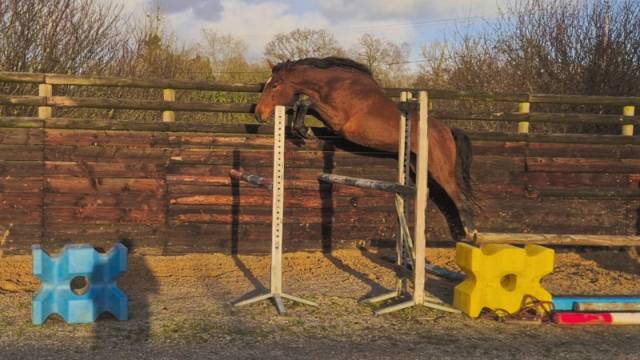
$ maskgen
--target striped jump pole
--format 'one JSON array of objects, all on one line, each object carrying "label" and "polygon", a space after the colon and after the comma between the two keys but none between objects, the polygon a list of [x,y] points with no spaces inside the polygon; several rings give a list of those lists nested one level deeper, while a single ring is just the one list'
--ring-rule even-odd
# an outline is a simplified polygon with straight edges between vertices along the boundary
[{"label": "striped jump pole", "polygon": [[640,310],[640,297],[626,296],[554,296],[552,302],[555,311],[627,311]]},{"label": "striped jump pole", "polygon": [[640,313],[634,312],[621,312],[599,313],[569,312],[558,312],[553,314],[553,321],[558,324],[563,325],[636,325],[640,324]]}]

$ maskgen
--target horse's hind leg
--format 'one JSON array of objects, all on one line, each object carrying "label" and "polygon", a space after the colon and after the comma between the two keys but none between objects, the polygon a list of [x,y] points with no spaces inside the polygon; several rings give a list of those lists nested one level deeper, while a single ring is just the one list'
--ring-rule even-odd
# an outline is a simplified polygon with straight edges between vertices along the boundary
[{"label": "horse's hind leg", "polygon": [[460,222],[464,229],[464,234],[467,240],[472,240],[475,232],[475,224],[473,216],[473,212],[470,201],[466,199],[456,181],[455,173],[455,169],[451,169],[451,171],[437,171],[445,169],[439,169],[431,172],[430,174],[434,181],[442,188],[454,205],[458,214]]}]

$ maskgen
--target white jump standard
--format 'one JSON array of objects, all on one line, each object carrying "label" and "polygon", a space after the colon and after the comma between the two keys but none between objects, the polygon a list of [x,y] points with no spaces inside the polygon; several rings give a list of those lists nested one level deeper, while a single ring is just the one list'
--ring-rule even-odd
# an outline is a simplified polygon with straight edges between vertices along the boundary
[{"label": "white jump standard", "polygon": [[[425,296],[425,278],[426,216],[428,193],[428,96],[426,91],[421,91],[419,95],[419,113],[416,162],[416,181],[415,188],[408,185],[411,148],[410,143],[410,118],[404,108],[401,114],[399,136],[399,148],[398,183],[392,184],[373,180],[353,178],[350,180],[345,177],[328,176],[324,174],[319,177],[320,180],[371,189],[396,192],[396,207],[400,224],[400,234],[396,248],[398,265],[404,265],[405,261],[412,263],[414,278],[414,288],[412,294],[407,293],[403,279],[398,280],[397,287],[394,291],[364,300],[369,303],[387,300],[394,298],[404,298],[410,295],[410,299],[375,311],[376,315],[384,314],[417,305],[421,305],[445,311],[459,313],[459,310],[451,308],[437,298]],[[413,242],[406,218],[407,213],[403,196],[411,195],[415,192],[415,225],[413,237]],[[401,100],[405,102],[409,100],[407,93],[403,93]],[[340,181],[331,181],[335,179]]]},{"label": "white jump standard", "polygon": [[276,106],[275,110],[274,131],[274,153],[272,194],[273,198],[272,211],[272,255],[270,289],[269,293],[261,295],[235,303],[234,306],[241,306],[268,299],[272,299],[279,313],[282,314],[286,312],[282,298],[288,299],[293,301],[312,306],[318,306],[316,303],[291,295],[283,293],[282,288],[283,277],[282,274],[283,230],[284,192],[284,170],[285,136],[285,121],[286,115],[284,106]]}]

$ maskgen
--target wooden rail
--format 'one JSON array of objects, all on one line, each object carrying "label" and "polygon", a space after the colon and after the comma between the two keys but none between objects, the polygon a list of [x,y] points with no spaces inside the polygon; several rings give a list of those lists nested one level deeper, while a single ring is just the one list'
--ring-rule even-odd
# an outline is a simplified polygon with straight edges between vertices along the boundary
[{"label": "wooden rail", "polygon": [[[77,76],[71,75],[13,72],[0,72],[0,82],[60,85],[119,87],[170,89],[239,92],[258,93],[262,91],[264,83],[252,84],[230,84],[207,81],[195,81],[164,79],[152,79],[154,80],[110,77]],[[399,97],[401,92],[406,91],[411,92],[428,91],[432,100],[461,100],[484,101],[554,104],[599,105],[622,106],[640,106],[640,96],[629,96],[625,97],[605,96],[538,94],[529,94],[525,93],[515,94],[484,92],[472,92],[451,90],[420,88],[385,88],[386,93],[390,96]]]},{"label": "wooden rail", "polygon": [[164,79],[155,79],[151,80],[113,77],[104,77],[82,76],[55,74],[29,73],[13,72],[0,72],[0,82],[17,83],[29,83],[59,85],[91,86],[114,87],[173,89],[188,90],[218,91],[258,93],[262,91],[263,84],[235,84],[219,83],[207,81],[195,81]]},{"label": "wooden rail", "polygon": [[[58,107],[142,110],[154,110],[163,112],[162,118],[164,122],[175,122],[175,111],[198,112],[253,113],[254,104],[217,104],[192,102],[188,103],[176,102],[176,90],[220,91],[229,92],[258,93],[262,91],[264,84],[260,83],[248,84],[230,84],[207,81],[195,81],[164,79],[142,79],[54,74],[10,72],[0,72],[0,83],[28,83],[40,85],[39,96],[16,96],[0,95],[0,105],[38,106],[51,117],[52,108]],[[385,93],[392,97],[399,97],[402,92],[416,93],[427,90],[432,100],[446,100],[500,102],[518,102],[518,111],[511,113],[476,114],[444,112],[434,114],[442,119],[481,121],[505,121],[518,123],[518,134],[528,134],[530,123],[584,124],[600,124],[619,125],[623,136],[634,136],[634,125],[640,125],[640,119],[635,113],[635,108],[640,105],[640,96],[598,96],[543,94],[513,94],[417,88],[385,88]],[[163,90],[163,101],[54,96],[52,87],[58,85],[116,87],[137,88],[155,88]],[[531,112],[531,104],[560,104],[610,106],[621,107],[621,115],[566,113],[541,113]]]},{"label": "wooden rail", "polygon": [[243,113],[253,113],[254,104],[228,104],[206,103],[185,103],[169,101],[135,100],[110,98],[112,99],[80,97],[52,96],[12,96],[0,95],[0,105],[10,105],[33,106],[43,107],[43,106],[67,108],[89,108],[112,109],[144,110],[202,112]]},{"label": "wooden rail", "polygon": [[600,246],[613,247],[617,246],[621,247],[626,246],[640,246],[640,236],[604,235],[587,235],[565,234],[537,234],[515,233],[479,233],[475,235],[477,244],[489,244],[493,243],[502,244],[530,244],[551,245],[574,246]]}]

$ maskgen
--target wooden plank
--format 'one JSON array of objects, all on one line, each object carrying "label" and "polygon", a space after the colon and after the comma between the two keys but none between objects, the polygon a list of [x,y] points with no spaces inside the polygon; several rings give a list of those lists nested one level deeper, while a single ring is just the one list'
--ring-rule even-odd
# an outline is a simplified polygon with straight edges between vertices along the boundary
[{"label": "wooden plank", "polygon": [[532,244],[551,245],[574,246],[604,246],[608,247],[617,246],[640,246],[640,236],[606,235],[559,234],[533,234],[501,233],[477,233],[476,242],[480,244],[488,244],[492,243],[505,244]]},{"label": "wooden plank", "polygon": [[39,161],[43,160],[43,151],[41,145],[8,145],[0,144],[0,161]]},{"label": "wooden plank", "polygon": [[527,155],[527,142],[492,141],[480,140],[474,140],[472,143],[472,150],[474,159],[481,156],[523,157]]},{"label": "wooden plank", "polygon": [[[80,76],[57,74],[45,74],[47,83],[57,85],[95,86],[112,87],[152,88],[166,88],[190,90],[222,91],[239,92],[253,92],[258,93],[262,91],[262,84],[235,84],[219,83],[208,81],[185,80],[165,79],[137,79],[112,77]],[[17,78],[14,72],[13,78]],[[33,79],[38,78],[34,75]],[[3,78],[4,77],[0,77],[0,82]]]},{"label": "wooden plank", "polygon": [[0,234],[7,235],[4,242],[0,247],[0,252],[6,255],[23,254],[30,254],[32,244],[42,242],[42,229],[40,223],[32,224],[22,224],[12,223],[10,224],[0,224]]},{"label": "wooden plank", "polygon": [[45,215],[47,224],[80,224],[84,223],[93,224],[112,224],[129,223],[152,224],[165,224],[165,212],[163,208],[140,208],[136,209],[114,208],[99,208],[93,207],[75,208],[57,208],[45,208]]},{"label": "wooden plank", "polygon": [[189,103],[164,101],[142,100],[136,100],[124,98],[101,98],[79,97],[55,96],[38,96],[22,95],[18,96],[8,95],[0,95],[0,105],[14,105],[48,107],[73,108],[117,109],[134,110],[148,110],[159,111],[170,110],[175,111],[198,112],[235,113],[253,113],[254,109],[254,104],[222,104],[190,102]]},{"label": "wooden plank", "polygon": [[28,209],[32,211],[36,210],[39,211],[42,206],[42,194],[38,193],[20,193],[0,192],[0,211],[3,209],[21,209],[25,210]]},{"label": "wooden plank", "polygon": [[[269,239],[271,224],[239,224],[235,225],[223,224],[187,224],[170,226],[163,235],[167,240],[167,248],[170,253],[180,253],[198,251],[229,251],[236,249],[242,253],[268,253],[271,245]],[[287,240],[284,244],[284,250],[288,251],[297,250],[321,250],[324,243],[329,242],[332,249],[352,248],[358,245],[365,246],[369,245],[378,238],[394,238],[394,226],[371,226],[363,227],[356,224],[350,224],[346,225],[336,224],[330,226],[319,224],[284,224],[284,236]]]},{"label": "wooden plank", "polygon": [[527,189],[528,196],[538,198],[545,198],[549,197],[558,198],[596,199],[627,199],[640,198],[640,189],[628,189],[595,187],[583,188],[570,188],[570,189],[559,187],[534,187],[532,186]]},{"label": "wooden plank", "polygon": [[[627,157],[633,154],[628,150],[624,151],[626,146],[631,147],[635,145],[594,144],[569,144],[547,143],[527,143],[527,155],[534,157],[551,157],[574,158],[592,158],[615,159]],[[635,156],[631,156],[633,159]]]},{"label": "wooden plank", "polygon": [[0,211],[0,224],[4,225],[19,224],[26,225],[30,225],[41,224],[41,211],[34,211],[34,209],[14,208],[7,208]]},{"label": "wooden plank", "polygon": [[640,97],[627,97],[605,96],[570,95],[540,94],[533,94],[529,96],[529,102],[534,103],[574,104],[581,105],[609,105],[613,106],[640,105]]},{"label": "wooden plank", "polygon": [[470,132],[469,134],[472,141],[478,140],[491,141],[534,142],[578,144],[613,144],[626,145],[624,144],[636,145],[640,143],[640,136],[631,137],[615,135],[600,135],[566,134],[559,135],[557,134],[537,134],[533,133],[525,134],[501,133],[489,132]]},{"label": "wooden plank", "polygon": [[163,225],[159,224],[150,225],[144,224],[90,224],[82,223],[66,224],[48,223],[43,238],[43,242],[45,247],[54,251],[62,248],[65,244],[82,243],[88,243],[97,248],[107,250],[111,248],[117,242],[126,242],[129,249],[135,253],[150,254],[161,255],[166,239],[163,235]]},{"label": "wooden plank", "polygon": [[47,145],[44,150],[45,159],[49,161],[76,161],[79,159],[84,159],[88,161],[106,161],[126,159],[160,160],[165,163],[174,153],[178,153],[180,149],[146,147],[142,148],[137,147],[115,146],[102,146],[98,147],[90,146],[85,147],[71,146],[67,146]]},{"label": "wooden plank", "polygon": [[[243,151],[220,148],[205,149],[197,148],[144,148],[113,146],[85,147],[51,145],[45,147],[45,158],[49,161],[75,161],[79,159],[84,159],[88,161],[106,161],[124,159],[139,159],[168,162],[185,165],[223,165],[240,164],[248,169],[255,167],[269,167],[271,153],[262,151]],[[288,165],[295,168],[316,168],[321,169],[327,167],[353,167],[356,161],[365,161],[373,167],[386,167],[396,165],[392,158],[373,156],[363,153],[329,153],[314,151],[287,152]]]},{"label": "wooden plank", "polygon": [[[218,134],[186,132],[141,131],[125,130],[104,130],[100,131],[81,129],[54,129],[48,128],[46,132],[47,144],[54,145],[87,146],[151,146],[155,147],[164,146],[173,148],[183,146],[198,146],[208,148],[216,147],[240,148],[244,150],[272,150],[273,142],[271,137],[249,134]],[[288,138],[287,143],[293,146],[295,150],[306,151],[320,151],[342,153],[366,153],[371,156],[378,155],[392,155],[386,153],[364,148],[341,139],[306,139],[302,146],[298,138]],[[215,125],[207,125],[207,132],[215,131]]]},{"label": "wooden plank", "polygon": [[43,191],[42,177],[18,177],[14,178],[10,177],[0,178],[0,192],[5,193],[38,193]]},{"label": "wooden plank", "polygon": [[14,178],[23,177],[37,177],[43,175],[43,163],[40,161],[0,161],[0,177],[10,177]]},{"label": "wooden plank", "polygon": [[165,170],[161,163],[142,162],[134,160],[121,159],[116,162],[75,161],[71,162],[53,161],[45,161],[45,172],[47,176],[56,176],[98,178],[110,177],[125,178],[161,178],[165,176]]},{"label": "wooden plank", "polygon": [[45,74],[40,73],[22,72],[14,72],[0,71],[0,82],[19,83],[43,83],[45,80]]},{"label": "wooden plank", "polygon": [[476,113],[445,111],[435,111],[434,116],[440,119],[453,120],[476,121],[524,122],[539,123],[572,124],[606,124],[611,125],[634,124],[640,123],[640,118],[632,115],[628,116],[612,114],[574,113],[535,112],[529,113],[520,111],[515,113],[496,112],[490,113]]},{"label": "wooden plank", "polygon": [[484,211],[476,213],[479,230],[487,232],[516,232],[539,233],[551,233],[560,229],[567,232],[586,233],[598,234],[604,231],[613,234],[624,234],[627,230],[627,200],[614,200],[602,201],[567,199],[546,198],[537,200],[525,199],[482,199],[481,204]]},{"label": "wooden plank", "polygon": [[163,179],[144,179],[122,178],[102,178],[98,181],[92,181],[92,179],[80,178],[62,178],[50,177],[45,179],[48,192],[57,193],[95,193],[99,192],[104,193],[137,192],[163,193],[165,188],[165,183]]},{"label": "wooden plank", "polygon": [[23,128],[0,128],[0,144],[5,145],[39,145],[43,144],[43,132],[41,129]]},{"label": "wooden plank", "polygon": [[[235,221],[246,224],[253,223],[271,223],[270,212],[271,209],[267,207],[235,210],[231,207],[221,207],[215,208],[205,208],[200,211],[196,211],[192,208],[182,209],[179,207],[170,207],[168,214],[171,224],[196,223],[225,223],[229,224]],[[393,208],[372,210],[365,213],[361,210],[349,209],[336,209],[329,211],[319,208],[304,209],[296,208],[292,208],[283,210],[285,216],[284,223],[295,224],[319,224],[323,223],[342,224],[353,224],[364,221],[369,222],[383,222],[396,221],[388,219],[393,213]]]},{"label": "wooden plank", "polygon": [[43,128],[44,123],[48,120],[42,119],[35,117],[18,117],[0,116],[0,128]]},{"label": "wooden plank", "polygon": [[527,170],[531,172],[551,172],[578,173],[582,172],[591,173],[603,172],[604,173],[636,173],[640,172],[640,159],[597,159],[575,158],[554,158],[528,157],[526,161]]},{"label": "wooden plank", "polygon": [[166,206],[166,200],[160,194],[148,193],[123,192],[114,194],[100,194],[54,193],[46,193],[43,200],[41,195],[38,206],[42,206],[42,200],[47,208],[59,208],[63,207],[80,209],[85,208],[123,208],[127,209],[132,208],[138,209],[151,208],[160,208]]},{"label": "wooden plank", "polygon": [[518,182],[526,186],[531,184],[534,188],[553,187],[569,188],[584,187],[591,187],[595,189],[602,187],[616,188],[623,189],[631,187],[633,183],[633,175],[621,173],[575,173],[553,172],[530,172],[522,175]]}]

